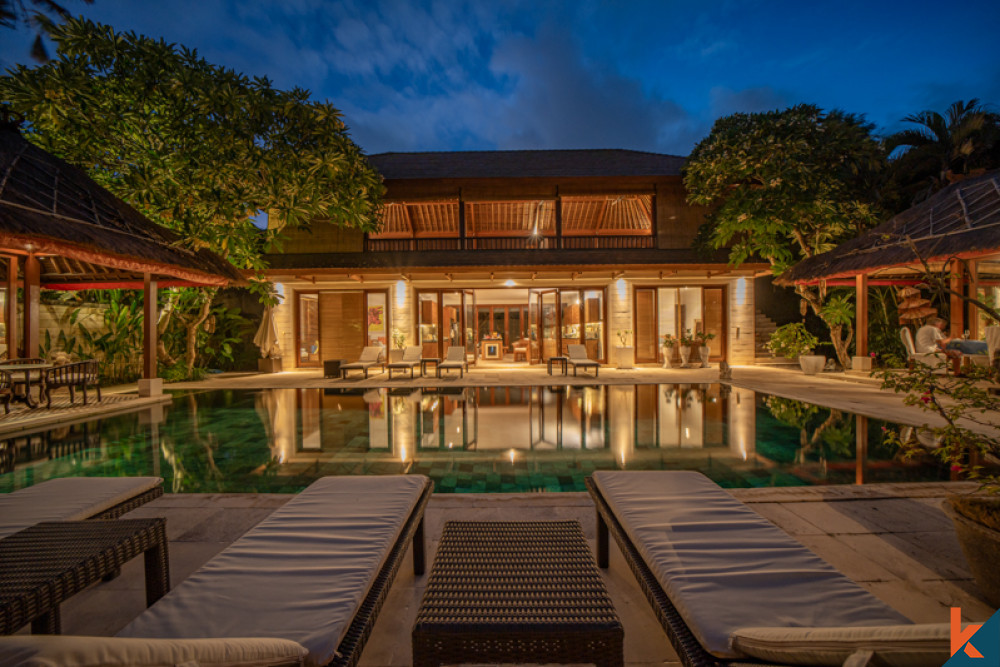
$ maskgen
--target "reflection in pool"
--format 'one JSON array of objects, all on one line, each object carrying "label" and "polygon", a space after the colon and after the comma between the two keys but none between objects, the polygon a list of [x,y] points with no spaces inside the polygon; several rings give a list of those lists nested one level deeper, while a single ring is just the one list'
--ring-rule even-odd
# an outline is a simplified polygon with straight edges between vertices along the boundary
[{"label": "reflection in pool", "polygon": [[10,491],[57,476],[156,475],[164,477],[168,492],[297,492],[319,476],[422,473],[434,479],[437,492],[475,492],[582,491],[584,478],[597,469],[698,469],[725,487],[807,485],[948,479],[948,470],[929,457],[905,460],[884,439],[883,429],[899,430],[898,426],[838,411],[719,384],[627,385],[365,390],[286,389],[181,393],[168,406],[14,438],[0,443],[0,491]]}]

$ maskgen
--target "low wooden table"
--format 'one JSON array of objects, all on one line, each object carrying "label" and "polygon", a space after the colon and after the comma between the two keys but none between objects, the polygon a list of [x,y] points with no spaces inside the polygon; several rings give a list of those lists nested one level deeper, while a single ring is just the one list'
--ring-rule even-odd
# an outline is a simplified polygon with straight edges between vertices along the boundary
[{"label": "low wooden table", "polygon": [[427,375],[427,369],[428,365],[434,364],[435,371],[442,360],[441,358],[425,357],[420,360],[420,372],[422,377]]},{"label": "low wooden table", "polygon": [[599,666],[623,665],[623,629],[578,521],[534,522],[449,522],[445,525],[412,634],[413,664],[417,667],[462,663],[593,663]]},{"label": "low wooden table", "polygon": [[93,583],[118,572],[124,563],[141,554],[145,556],[146,594],[147,607],[169,592],[169,572],[165,518],[52,522],[40,523],[0,540],[0,634],[12,634],[30,622],[34,634],[59,634],[61,630],[60,604]]},{"label": "low wooden table", "polygon": [[[15,393],[12,387],[11,399],[24,402],[30,408],[37,408],[39,403],[34,401],[31,397],[31,389],[33,382],[32,373],[37,374],[37,379],[34,383],[40,387],[39,394],[39,402],[41,399],[41,388],[43,385],[43,374],[45,370],[53,368],[53,364],[45,363],[22,364],[0,363],[0,370],[10,373],[15,384],[23,384],[24,389],[22,393]],[[14,376],[20,373],[24,378],[19,382]]]},{"label": "low wooden table", "polygon": [[547,372],[549,375],[553,375],[553,368],[554,364],[559,364],[561,367],[561,371],[563,375],[568,375],[568,357],[562,356],[553,356],[548,358],[547,363]]}]

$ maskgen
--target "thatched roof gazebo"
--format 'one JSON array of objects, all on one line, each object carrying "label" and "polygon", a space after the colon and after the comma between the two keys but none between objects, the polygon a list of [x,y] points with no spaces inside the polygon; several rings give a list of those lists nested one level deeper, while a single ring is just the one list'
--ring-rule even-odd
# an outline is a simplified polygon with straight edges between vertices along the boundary
[{"label": "thatched roof gazebo", "polygon": [[973,317],[966,322],[961,294],[970,291],[974,294],[982,287],[1000,285],[1000,169],[954,183],[926,200],[895,216],[885,223],[827,252],[803,260],[784,273],[777,282],[787,285],[796,284],[857,285],[858,330],[857,351],[859,356],[867,355],[867,285],[912,285],[921,283],[927,271],[950,274],[950,291],[954,292],[950,305],[951,335],[957,336],[967,329],[978,335],[978,319]]},{"label": "thatched roof gazebo", "polygon": [[[158,286],[223,286],[245,282],[240,273],[226,260],[207,250],[193,250],[182,246],[180,236],[154,223],[98,185],[82,171],[26,141],[17,130],[16,124],[0,120],[0,257],[7,260],[6,280],[7,296],[4,311],[8,354],[13,358],[19,348],[26,357],[38,356],[38,301],[40,288],[65,290],[125,288],[144,288],[146,332],[144,351],[144,377],[151,380],[156,374],[156,291]],[[17,326],[16,289],[24,287],[24,319],[20,340]]]}]

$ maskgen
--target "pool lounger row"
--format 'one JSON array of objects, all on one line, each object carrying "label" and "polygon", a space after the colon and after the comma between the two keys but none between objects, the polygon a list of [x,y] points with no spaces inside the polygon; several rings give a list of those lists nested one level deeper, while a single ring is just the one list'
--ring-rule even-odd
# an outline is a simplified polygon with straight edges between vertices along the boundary
[{"label": "pool lounger row", "polygon": [[71,655],[75,664],[130,665],[196,664],[311,665],[356,665],[408,546],[412,541],[414,571],[421,575],[425,568],[423,514],[434,484],[424,475],[387,476],[321,478],[221,552],[129,624],[115,638],[17,635],[0,639],[0,667],[23,664],[64,664]]}]

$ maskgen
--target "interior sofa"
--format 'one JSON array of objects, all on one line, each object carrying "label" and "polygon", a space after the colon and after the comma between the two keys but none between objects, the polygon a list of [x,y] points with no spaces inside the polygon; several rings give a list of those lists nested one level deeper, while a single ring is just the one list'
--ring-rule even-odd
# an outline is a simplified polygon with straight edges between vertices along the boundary
[{"label": "interior sofa", "polygon": [[784,665],[877,665],[938,666],[950,657],[949,624],[916,625],[833,568],[819,557],[700,473],[688,471],[599,471],[585,481],[597,509],[597,559],[600,567],[609,567],[609,535],[613,535],[684,665],[691,666],[757,663]]}]

